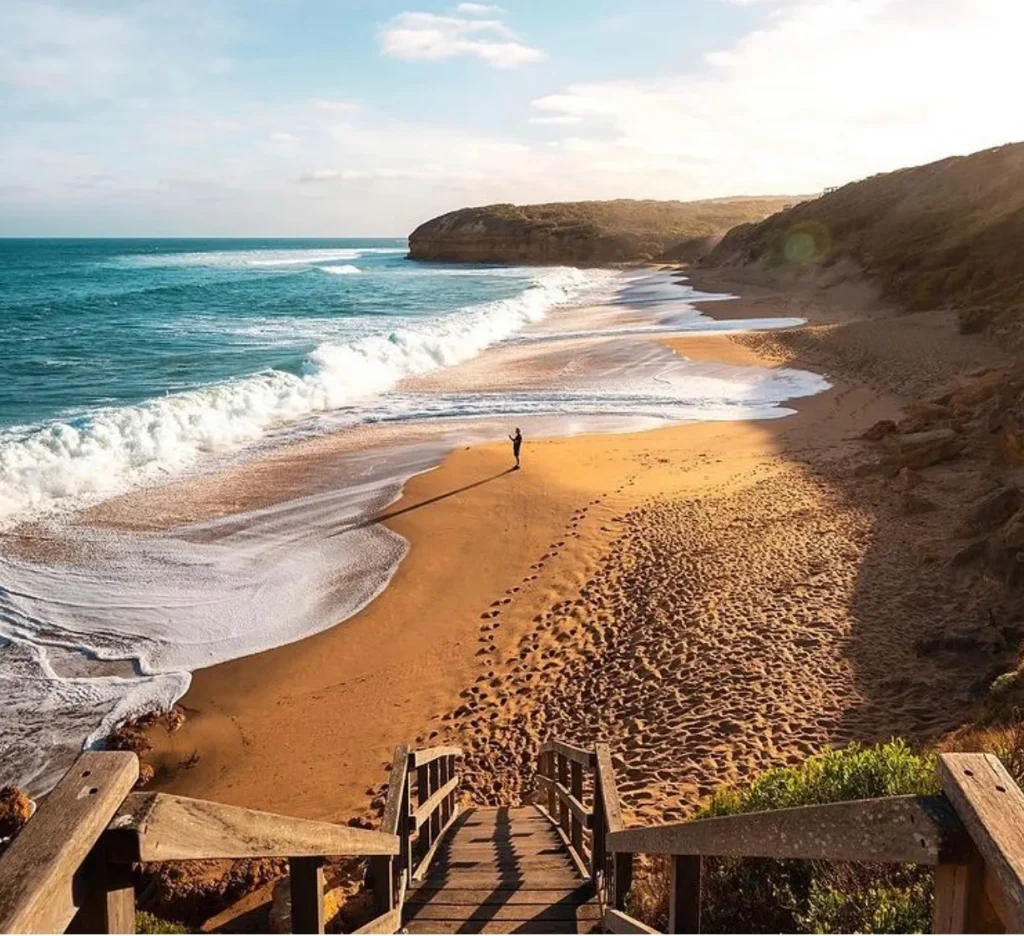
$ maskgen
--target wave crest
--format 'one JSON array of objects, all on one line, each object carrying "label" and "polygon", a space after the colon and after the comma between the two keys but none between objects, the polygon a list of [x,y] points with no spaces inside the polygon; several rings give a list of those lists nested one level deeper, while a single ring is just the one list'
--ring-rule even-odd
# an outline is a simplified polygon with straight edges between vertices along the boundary
[{"label": "wave crest", "polygon": [[539,272],[533,284],[518,296],[453,312],[423,323],[342,343],[323,342],[307,356],[300,375],[274,370],[167,396],[136,405],[95,410],[79,418],[0,432],[0,524],[21,520],[25,513],[70,508],[184,471],[206,453],[225,452],[260,439],[273,428],[313,417],[390,389],[401,380],[465,361],[544,316],[554,306],[567,303],[608,281],[609,272],[556,268]]}]

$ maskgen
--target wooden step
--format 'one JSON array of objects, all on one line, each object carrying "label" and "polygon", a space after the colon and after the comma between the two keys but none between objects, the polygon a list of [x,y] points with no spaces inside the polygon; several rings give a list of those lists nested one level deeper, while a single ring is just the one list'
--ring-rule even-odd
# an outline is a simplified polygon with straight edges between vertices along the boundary
[{"label": "wooden step", "polygon": [[407,892],[406,900],[407,904],[421,904],[436,903],[460,905],[507,905],[519,903],[549,905],[553,903],[565,904],[572,903],[580,904],[592,899],[592,889],[587,883],[573,888],[567,888],[543,890],[509,889],[475,889],[454,887],[434,888],[419,886]]},{"label": "wooden step", "polygon": [[498,922],[511,921],[558,922],[584,920],[595,920],[601,915],[597,904],[567,904],[535,905],[523,904],[471,906],[430,904],[411,906],[407,917],[408,921],[453,921],[464,922],[489,921]]}]

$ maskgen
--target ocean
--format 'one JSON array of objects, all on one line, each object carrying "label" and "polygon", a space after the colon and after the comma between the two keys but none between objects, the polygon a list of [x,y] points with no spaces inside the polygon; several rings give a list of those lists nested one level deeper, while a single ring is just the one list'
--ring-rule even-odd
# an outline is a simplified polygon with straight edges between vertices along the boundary
[{"label": "ocean", "polygon": [[391,389],[400,379],[463,361],[600,283],[603,274],[563,268],[542,269],[421,265],[407,261],[405,240],[269,240],[0,240],[0,346],[5,376],[0,385],[0,526],[41,511],[69,509],[193,467],[202,457],[257,442],[270,432],[329,412],[340,418],[357,401]]},{"label": "ocean", "polygon": [[[345,621],[381,593],[406,553],[409,543],[373,518],[398,497],[408,477],[434,467],[454,446],[502,437],[518,423],[529,440],[544,435],[639,429],[689,421],[780,417],[792,412],[784,402],[827,389],[825,378],[793,369],[740,367],[688,361],[653,340],[665,334],[790,326],[799,319],[719,322],[695,309],[694,300],[729,299],[699,294],[666,271],[438,264],[409,261],[404,239],[247,240],[0,240],[0,346],[5,370],[0,386],[0,784],[15,783],[35,794],[49,789],[84,745],[96,744],[124,718],[170,706],[187,691],[192,671],[294,641]],[[102,523],[81,510],[97,505],[109,511]]]}]

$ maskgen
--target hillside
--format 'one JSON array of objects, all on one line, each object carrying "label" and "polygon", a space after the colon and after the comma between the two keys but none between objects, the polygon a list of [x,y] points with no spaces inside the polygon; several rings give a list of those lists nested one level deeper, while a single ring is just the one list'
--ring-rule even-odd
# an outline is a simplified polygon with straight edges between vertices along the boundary
[{"label": "hillside", "polygon": [[643,261],[662,257],[675,260],[694,260],[709,250],[731,227],[761,220],[794,200],[788,197],[769,198],[732,198],[689,202],[620,200],[554,203],[522,206],[503,204],[456,210],[423,223],[409,236],[411,259],[454,261],[599,264]]},{"label": "hillside", "polygon": [[752,263],[781,270],[801,271],[851,260],[889,297],[910,311],[952,306],[959,310],[962,331],[978,331],[993,322],[1009,326],[1024,317],[1024,143],[1016,143],[962,157],[952,157],[931,164],[880,175],[849,184],[814,200],[806,201],[758,223],[744,225],[729,232],[704,262],[716,266]]}]

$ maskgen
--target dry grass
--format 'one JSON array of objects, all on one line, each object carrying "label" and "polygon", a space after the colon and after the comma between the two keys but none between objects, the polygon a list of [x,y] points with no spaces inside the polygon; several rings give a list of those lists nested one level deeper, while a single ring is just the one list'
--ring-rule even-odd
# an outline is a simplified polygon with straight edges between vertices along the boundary
[{"label": "dry grass", "polygon": [[891,297],[911,311],[952,305],[961,309],[965,331],[977,330],[989,323],[1016,326],[1024,317],[1024,266],[1019,247],[1024,241],[1024,144],[1018,143],[853,182],[825,196],[803,202],[764,221],[731,230],[707,260],[714,265],[750,262],[781,268],[827,267],[841,259],[852,259]]}]

